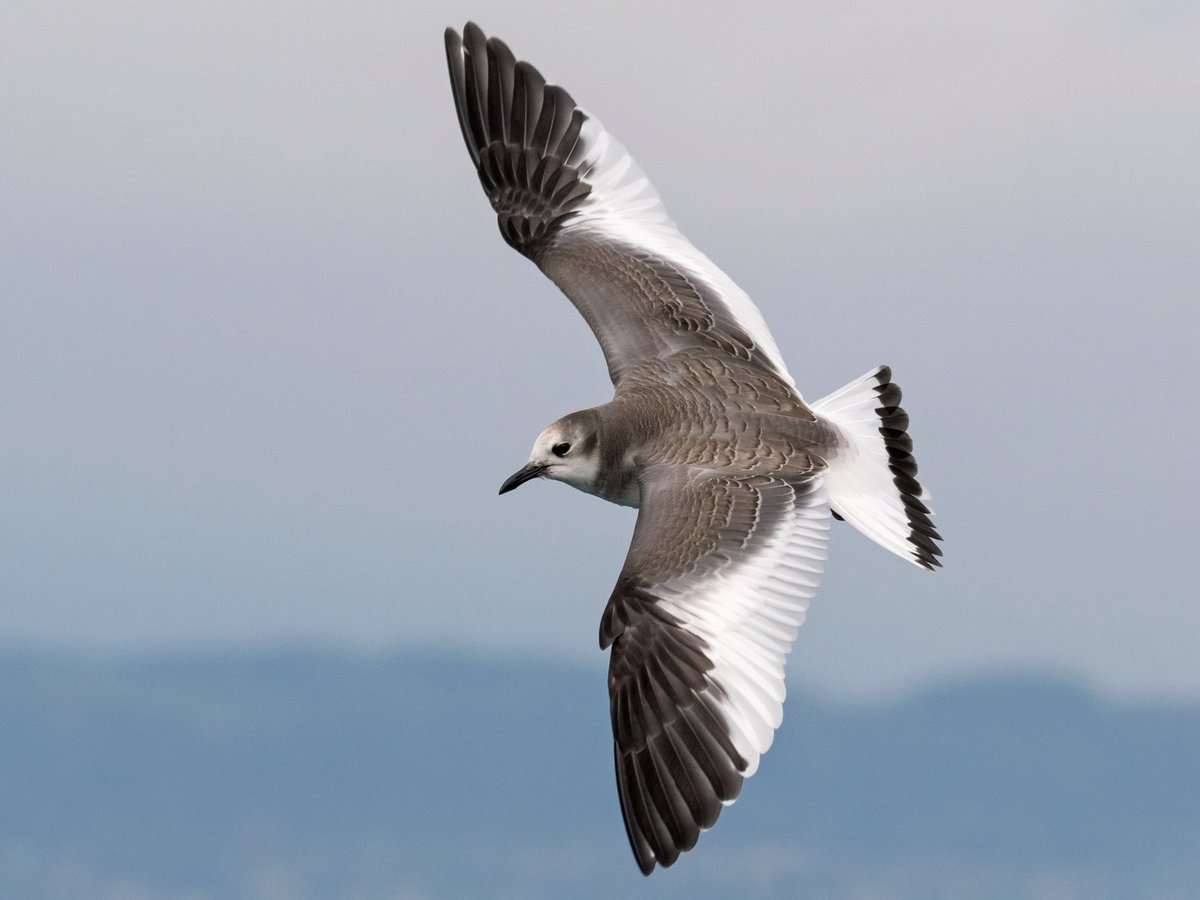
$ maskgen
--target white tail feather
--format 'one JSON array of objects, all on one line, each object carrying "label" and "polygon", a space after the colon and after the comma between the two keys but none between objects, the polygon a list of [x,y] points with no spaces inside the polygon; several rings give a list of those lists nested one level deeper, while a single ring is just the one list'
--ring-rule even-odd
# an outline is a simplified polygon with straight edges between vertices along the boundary
[{"label": "white tail feather", "polygon": [[907,433],[908,416],[900,407],[901,391],[891,380],[891,368],[882,366],[811,405],[815,412],[833,426],[839,440],[825,453],[828,466],[824,479],[833,510],[874,542],[927,570],[940,565],[941,548],[935,543],[941,539],[934,528],[925,501],[929,496],[915,479],[917,468],[911,453],[912,443]]}]

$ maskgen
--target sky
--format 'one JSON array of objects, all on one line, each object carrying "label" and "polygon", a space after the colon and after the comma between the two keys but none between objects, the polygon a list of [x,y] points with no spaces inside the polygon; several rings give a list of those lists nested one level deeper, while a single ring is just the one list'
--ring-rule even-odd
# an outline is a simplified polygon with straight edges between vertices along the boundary
[{"label": "sky", "polygon": [[1200,700],[1200,607],[1193,582],[1200,482],[1192,461],[1200,429],[1190,409],[1200,347],[1200,10],[1191,2],[843,2],[744,4],[350,3],[10,3],[0,13],[0,645],[108,652],[298,643],[373,648],[419,645],[595,661],[598,619],[624,556],[635,514],[551,483],[495,495],[546,423],[611,396],[602,355],[580,317],[535,268],[504,245],[460,140],[445,72],[441,30],[474,18],[598,116],[642,162],[683,231],[756,299],[804,396],[815,399],[884,362],[905,391],[917,456],[946,540],[946,569],[925,575],[839,525],[822,587],[789,665],[793,682],[845,696],[880,696],[967,672],[1016,669],[1070,674],[1119,696]]}]

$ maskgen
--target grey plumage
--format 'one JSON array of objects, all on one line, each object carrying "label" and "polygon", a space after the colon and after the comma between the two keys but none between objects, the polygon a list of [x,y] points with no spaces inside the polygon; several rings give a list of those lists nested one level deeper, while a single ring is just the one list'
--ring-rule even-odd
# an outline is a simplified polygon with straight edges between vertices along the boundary
[{"label": "grey plumage", "polygon": [[784,663],[824,569],[831,503],[858,529],[916,564],[932,569],[941,553],[917,475],[904,412],[887,368],[876,370],[812,406],[802,400],[759,313],[748,297],[676,229],[644,172],[599,122],[496,39],[468,23],[462,37],[448,28],[446,46],[453,95],[464,140],[505,239],[556,283],[584,316],[601,345],[615,390],[612,402],[560,418],[539,436],[527,465],[505,483],[502,493],[537,476],[560,480],[605,499],[640,508],[630,550],[601,620],[600,647],[611,648],[609,683],[617,790],[631,847],[643,873],[674,862],[737,796],[769,745],[782,715]]}]

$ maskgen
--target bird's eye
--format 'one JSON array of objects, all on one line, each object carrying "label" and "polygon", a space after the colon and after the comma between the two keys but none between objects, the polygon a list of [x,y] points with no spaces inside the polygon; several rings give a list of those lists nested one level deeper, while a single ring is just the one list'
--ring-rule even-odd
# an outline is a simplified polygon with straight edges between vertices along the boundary
[{"label": "bird's eye", "polygon": [[563,457],[569,452],[571,445],[566,442],[556,443],[551,449],[554,456]]}]

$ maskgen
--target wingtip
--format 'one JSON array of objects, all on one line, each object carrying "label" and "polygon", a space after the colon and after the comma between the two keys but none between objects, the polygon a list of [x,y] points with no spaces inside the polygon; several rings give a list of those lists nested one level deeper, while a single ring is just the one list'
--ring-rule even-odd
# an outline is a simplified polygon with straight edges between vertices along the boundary
[{"label": "wingtip", "polygon": [[943,553],[941,547],[936,547],[934,550],[920,556],[916,561],[919,566],[926,571],[930,572],[934,572],[944,566],[942,559]]},{"label": "wingtip", "polygon": [[462,40],[458,32],[452,27],[447,27],[444,32],[444,43],[447,55],[453,64],[453,59],[457,56],[461,56],[462,50]]},{"label": "wingtip", "polygon": [[465,25],[463,31],[463,36],[465,41],[471,44],[486,42],[486,37],[482,29],[473,21],[468,21]]}]

